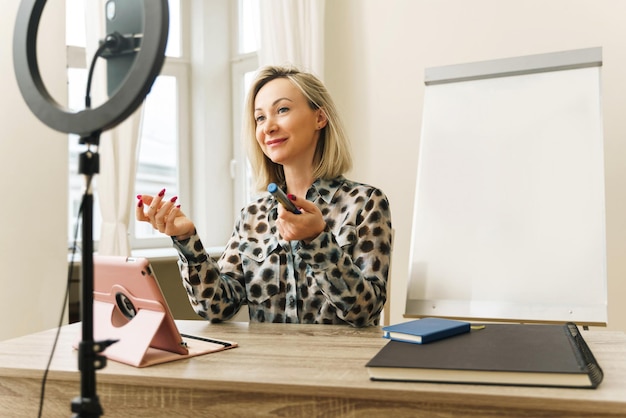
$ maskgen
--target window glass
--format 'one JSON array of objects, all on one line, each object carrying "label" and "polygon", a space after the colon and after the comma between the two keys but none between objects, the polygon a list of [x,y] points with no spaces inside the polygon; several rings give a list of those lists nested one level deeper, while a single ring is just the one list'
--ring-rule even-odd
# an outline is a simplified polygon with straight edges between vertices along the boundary
[{"label": "window glass", "polygon": [[86,40],[84,20],[85,13],[84,4],[84,0],[66,0],[66,45],[71,46],[86,47]]},{"label": "window glass", "polygon": [[[166,188],[168,197],[179,195],[177,165],[178,167],[178,129],[177,125],[178,115],[176,104],[178,93],[176,78],[172,76],[158,76],[144,104],[142,126],[140,137],[138,162],[135,186],[136,193],[157,194],[162,188]],[[136,222],[135,227],[136,238],[141,239],[155,237],[162,237],[162,235],[153,229],[151,225],[143,222]]]},{"label": "window glass", "polygon": [[[258,193],[255,188],[253,175],[251,167],[248,159],[246,156],[245,161],[245,193],[247,201],[252,201],[256,197]],[[252,71],[244,73],[244,92],[248,92],[256,75],[256,71]],[[242,98],[243,103],[245,103],[245,97]],[[244,111],[242,104],[242,115]]]},{"label": "window glass", "polygon": [[259,49],[260,37],[260,27],[259,23],[260,17],[259,0],[240,0],[239,7],[239,22],[238,26],[239,30],[238,51],[240,54],[244,54],[257,51]]},{"label": "window glass", "polygon": [[234,194],[235,198],[234,205],[236,217],[240,208],[255,198],[257,194],[253,183],[252,172],[240,136],[244,107],[245,97],[255,76],[258,65],[258,58],[256,52],[259,47],[259,0],[239,0],[238,20],[234,23],[238,29],[238,49],[235,53],[236,58],[231,64],[231,77],[233,84],[233,129],[235,133],[234,147],[235,187]]},{"label": "window glass", "polygon": [[182,57],[181,26],[181,9],[180,0],[169,0],[169,17],[170,15],[169,23],[168,42],[166,48],[166,56],[175,57]]}]

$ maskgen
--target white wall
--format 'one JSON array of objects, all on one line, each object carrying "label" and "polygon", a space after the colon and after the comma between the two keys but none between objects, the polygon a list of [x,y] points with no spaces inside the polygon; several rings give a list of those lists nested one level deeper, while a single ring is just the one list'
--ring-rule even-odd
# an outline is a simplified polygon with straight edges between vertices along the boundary
[{"label": "white wall", "polygon": [[[14,73],[12,53],[13,32],[19,1],[4,1],[0,21],[0,78],[3,82],[0,97],[0,189],[2,196],[0,247],[0,315],[1,321],[0,340],[26,334],[56,326],[60,315],[64,295],[67,264],[67,201],[68,177],[67,136],[50,130],[29,111],[19,91]],[[66,102],[65,85],[64,8],[61,0],[49,0],[43,14],[38,45],[40,67],[50,94],[60,103]]]},{"label": "white wall", "polygon": [[391,322],[403,321],[409,263],[409,250],[420,135],[425,68],[443,65],[598,46],[603,48],[603,87],[602,96],[605,136],[609,329],[626,330],[626,230],[626,84],[626,2],[619,0],[536,0],[514,1],[492,0],[342,0],[326,2],[326,57],[325,80],[346,120],[356,163],[350,177],[382,187],[389,197],[396,231],[391,288]]}]

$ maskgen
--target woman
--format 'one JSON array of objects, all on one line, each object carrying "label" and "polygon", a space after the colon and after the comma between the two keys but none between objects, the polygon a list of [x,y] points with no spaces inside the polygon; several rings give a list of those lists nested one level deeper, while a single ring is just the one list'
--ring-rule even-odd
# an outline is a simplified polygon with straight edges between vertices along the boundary
[{"label": "woman", "polygon": [[271,195],[267,194],[244,208],[223,254],[216,263],[208,256],[191,220],[185,216],[174,198],[166,199],[164,190],[156,196],[138,195],[137,219],[151,223],[153,227],[170,236],[180,256],[180,270],[191,304],[199,315],[214,322],[230,319],[246,303],[252,322],[348,324],[359,327],[377,324],[387,296],[386,290],[392,246],[391,214],[387,197],[377,188],[347,180],[342,174],[352,167],[348,143],[334,104],[325,86],[313,75],[284,67],[266,67],[260,70],[249,92],[246,104],[244,133],[250,161],[260,189],[266,189],[271,182],[278,184],[300,210],[300,214],[289,212]]}]

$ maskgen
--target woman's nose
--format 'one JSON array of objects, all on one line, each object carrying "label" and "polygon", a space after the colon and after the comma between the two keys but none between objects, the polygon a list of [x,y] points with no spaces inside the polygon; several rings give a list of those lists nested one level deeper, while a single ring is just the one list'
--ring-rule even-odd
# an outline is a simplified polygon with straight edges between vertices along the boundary
[{"label": "woman's nose", "polygon": [[263,125],[263,129],[265,133],[269,133],[274,132],[277,128],[276,122],[274,118],[272,117],[268,117]]}]

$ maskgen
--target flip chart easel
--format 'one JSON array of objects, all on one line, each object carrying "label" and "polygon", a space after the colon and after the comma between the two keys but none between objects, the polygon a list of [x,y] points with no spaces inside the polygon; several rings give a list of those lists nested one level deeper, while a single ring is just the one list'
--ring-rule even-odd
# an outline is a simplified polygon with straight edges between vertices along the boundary
[{"label": "flip chart easel", "polygon": [[602,48],[583,49],[426,69],[423,118],[416,188],[405,317],[433,316],[535,322],[573,322],[590,325],[606,325],[607,313],[604,166],[600,87],[602,58]]}]

